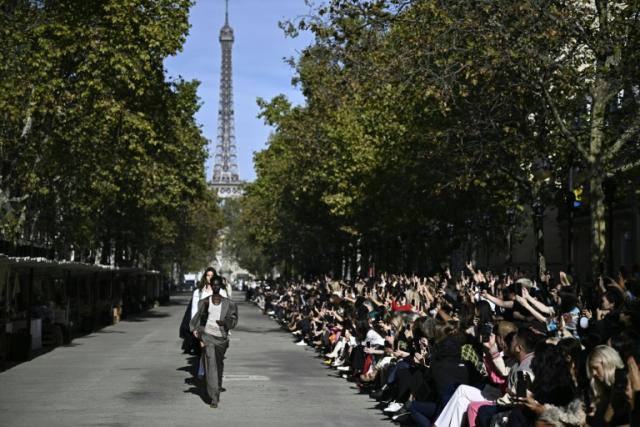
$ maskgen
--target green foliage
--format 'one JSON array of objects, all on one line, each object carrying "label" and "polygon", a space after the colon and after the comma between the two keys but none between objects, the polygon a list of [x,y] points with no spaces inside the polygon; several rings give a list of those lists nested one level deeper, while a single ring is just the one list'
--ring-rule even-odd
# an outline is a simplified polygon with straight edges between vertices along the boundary
[{"label": "green foliage", "polygon": [[[194,120],[199,104],[197,93],[198,82],[166,81],[162,61],[180,49],[188,31],[189,0],[164,0],[152,2],[133,0],[40,2],[13,0],[2,4],[0,67],[0,189],[24,200],[25,221],[14,228],[13,233],[54,247],[59,257],[66,257],[72,249],[83,260],[101,255],[104,263],[114,251],[116,264],[163,268],[173,261],[184,263],[211,253],[213,241],[209,232],[199,235],[204,229],[216,231],[217,207],[206,187],[204,172],[206,141]],[[3,229],[3,237],[10,238],[12,233]]]},{"label": "green foliage", "polygon": [[[340,271],[341,260],[353,258],[356,244],[368,259],[387,271],[425,269],[425,259],[437,263],[453,246],[471,246],[489,233],[499,246],[501,237],[514,232],[511,222],[529,211],[532,203],[554,204],[563,199],[569,167],[578,167],[595,177],[633,169],[640,158],[630,141],[638,135],[638,77],[639,27],[634,24],[640,12],[636,2],[572,2],[530,0],[522,2],[494,1],[376,0],[332,0],[321,3],[309,17],[280,25],[291,37],[304,30],[313,32],[316,40],[294,63],[297,83],[306,99],[305,105],[294,107],[282,96],[259,102],[265,122],[275,128],[267,149],[255,155],[258,180],[249,186],[243,202],[244,234],[274,264],[285,264],[288,273]],[[606,120],[599,120],[590,109],[598,105],[608,105]],[[540,180],[540,164],[545,164],[547,176]]]}]

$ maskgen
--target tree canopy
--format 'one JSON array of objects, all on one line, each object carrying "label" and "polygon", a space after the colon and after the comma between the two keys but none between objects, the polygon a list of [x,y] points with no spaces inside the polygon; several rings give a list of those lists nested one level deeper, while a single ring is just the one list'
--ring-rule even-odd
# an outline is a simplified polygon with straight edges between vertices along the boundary
[{"label": "tree canopy", "polygon": [[168,80],[163,67],[163,59],[180,51],[187,35],[190,0],[111,0],[102,2],[10,0],[0,5],[0,190],[7,200],[1,235],[4,240],[29,242],[50,248],[55,257],[155,268],[170,271],[174,262],[185,268],[212,251],[220,219],[215,197],[206,185],[204,167],[207,143],[193,117],[200,105],[197,93],[198,81]]},{"label": "tree canopy", "polygon": [[597,274],[605,259],[604,179],[624,181],[629,175],[637,176],[640,117],[640,36],[640,4],[634,1],[530,0],[520,1],[330,0],[313,7],[310,15],[281,25],[291,37],[302,31],[312,31],[316,40],[293,61],[295,80],[306,100],[303,106],[292,106],[284,96],[259,101],[265,122],[275,128],[266,149],[254,156],[258,180],[247,188],[243,211],[244,235],[274,264],[285,265],[288,273],[338,273],[356,265],[356,253],[385,271],[417,271],[441,260],[453,247],[470,247],[490,233],[496,246],[513,230],[512,224],[530,222],[537,206],[566,207],[570,170],[581,170],[590,196],[593,274]]}]

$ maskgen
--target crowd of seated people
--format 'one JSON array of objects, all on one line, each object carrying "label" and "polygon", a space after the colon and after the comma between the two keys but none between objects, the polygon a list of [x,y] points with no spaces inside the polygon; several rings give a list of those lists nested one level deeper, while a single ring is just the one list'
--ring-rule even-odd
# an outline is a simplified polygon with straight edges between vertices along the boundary
[{"label": "crowd of seated people", "polygon": [[479,271],[470,262],[464,270],[453,276],[448,269],[429,277],[383,275],[349,282],[325,279],[296,283],[269,283],[254,290],[252,298],[267,314],[276,319],[296,337],[297,344],[311,346],[325,357],[325,364],[337,370],[339,376],[355,383],[361,392],[380,402],[380,409],[392,419],[407,425],[447,427],[532,426],[640,426],[640,299],[640,277],[621,274],[615,279],[601,278],[593,285],[580,287],[565,273],[535,281],[518,271],[500,275]]}]

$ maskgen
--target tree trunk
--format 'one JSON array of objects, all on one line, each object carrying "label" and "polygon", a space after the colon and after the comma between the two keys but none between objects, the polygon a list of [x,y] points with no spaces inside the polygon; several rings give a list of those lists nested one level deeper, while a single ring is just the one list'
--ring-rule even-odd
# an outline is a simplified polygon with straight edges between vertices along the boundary
[{"label": "tree trunk", "polygon": [[605,205],[603,183],[605,177],[602,162],[604,153],[603,148],[605,140],[605,117],[607,106],[607,96],[609,85],[603,76],[597,76],[593,87],[590,134],[589,155],[587,160],[589,165],[590,179],[591,257],[591,266],[592,280],[596,280],[599,275],[603,273],[606,250],[606,232]]},{"label": "tree trunk", "polygon": [[100,264],[105,265],[109,264],[110,262],[111,248],[111,238],[108,234],[107,237],[105,237],[103,241],[101,255]]},{"label": "tree trunk", "polygon": [[606,248],[606,229],[605,204],[603,186],[603,178],[601,174],[593,174],[590,180],[590,199],[591,206],[590,210],[591,228],[591,262],[592,280],[596,280],[598,276],[603,273],[605,260]]}]

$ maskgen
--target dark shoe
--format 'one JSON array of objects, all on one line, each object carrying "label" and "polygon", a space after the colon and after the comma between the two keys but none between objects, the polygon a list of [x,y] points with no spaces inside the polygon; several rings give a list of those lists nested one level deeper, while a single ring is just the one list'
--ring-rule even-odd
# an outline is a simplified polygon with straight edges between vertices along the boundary
[{"label": "dark shoe", "polygon": [[403,407],[402,409],[401,409],[392,416],[392,420],[395,421],[401,421],[408,417],[411,413],[410,411]]},{"label": "dark shoe", "polygon": [[384,398],[388,392],[390,388],[386,383],[382,388],[378,390],[371,393],[370,397],[377,400],[380,399]]},{"label": "dark shoe", "polygon": [[219,388],[220,392],[225,392],[226,390],[226,388],[222,387]]},{"label": "dark shoe", "polygon": [[384,390],[380,389],[378,390],[376,390],[371,393],[370,394],[370,398],[375,399],[379,399],[383,396],[384,392]]},{"label": "dark shoe", "polygon": [[212,403],[208,406],[210,406],[210,408],[214,409],[218,408],[218,403]]}]

